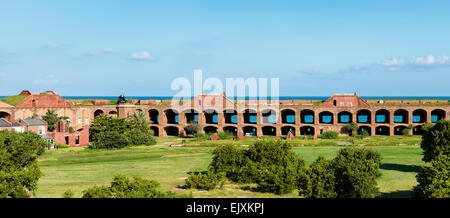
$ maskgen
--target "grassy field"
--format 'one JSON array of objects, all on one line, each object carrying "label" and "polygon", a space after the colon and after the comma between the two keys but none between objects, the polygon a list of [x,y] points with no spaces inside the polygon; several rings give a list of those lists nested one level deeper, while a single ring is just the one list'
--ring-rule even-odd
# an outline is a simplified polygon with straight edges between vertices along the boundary
[{"label": "grassy field", "polygon": [[[169,147],[173,142],[181,143],[182,139],[176,138],[159,138],[157,145],[132,147],[119,150],[91,150],[83,148],[71,148],[45,152],[39,159],[40,166],[44,176],[40,179],[36,197],[61,197],[64,191],[72,189],[77,197],[81,196],[81,191],[95,185],[108,184],[114,175],[120,173],[130,176],[135,175],[140,175],[145,178],[158,180],[161,184],[161,189],[193,194],[193,197],[299,197],[295,192],[280,196],[268,193],[262,193],[255,189],[256,185],[250,185],[246,184],[240,185],[228,183],[223,189],[208,191],[188,190],[180,188],[183,184],[188,172],[205,170],[211,160],[211,153],[215,147],[190,146],[186,147]],[[405,145],[401,146],[371,146],[369,147],[380,152],[383,158],[381,167],[382,177],[377,181],[382,193],[381,197],[408,197],[412,188],[416,183],[415,176],[423,163],[421,159],[422,151],[418,145]],[[336,153],[343,146],[305,146],[293,148],[296,153],[301,156],[310,164],[320,155],[330,158],[334,157]]]}]

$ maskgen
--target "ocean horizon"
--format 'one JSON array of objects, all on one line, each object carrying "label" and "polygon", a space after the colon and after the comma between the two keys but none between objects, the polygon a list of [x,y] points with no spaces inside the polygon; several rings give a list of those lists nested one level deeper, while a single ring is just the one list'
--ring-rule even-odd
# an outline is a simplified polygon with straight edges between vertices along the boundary
[{"label": "ocean horizon", "polygon": [[[431,99],[450,100],[450,96],[359,96],[360,98],[365,99],[400,99],[398,100],[407,99]],[[294,100],[292,99],[301,100],[326,100],[331,96],[279,96],[279,100]],[[60,96],[66,99],[97,99],[114,100],[118,98],[118,96]],[[157,100],[163,100],[172,99],[174,96],[125,96],[126,99],[148,100],[152,99]],[[231,97],[227,96],[228,98],[233,99],[258,99],[253,97]],[[188,99],[194,97],[192,96],[190,97],[181,97],[184,99]],[[9,97],[7,96],[0,96],[0,98]],[[271,99],[269,96],[267,99]]]}]

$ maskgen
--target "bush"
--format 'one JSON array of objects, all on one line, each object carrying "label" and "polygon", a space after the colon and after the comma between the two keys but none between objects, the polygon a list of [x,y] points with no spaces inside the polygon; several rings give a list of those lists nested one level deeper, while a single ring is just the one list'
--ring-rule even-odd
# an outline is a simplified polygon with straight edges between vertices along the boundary
[{"label": "bush", "polygon": [[63,193],[62,198],[73,198],[74,194],[74,192],[70,189],[68,190],[67,190]]},{"label": "bush", "polygon": [[107,132],[102,132],[95,134],[93,142],[89,147],[90,148],[95,149],[99,149],[103,148],[107,149],[116,148],[122,148],[128,146],[130,143],[127,137],[123,134],[118,134],[117,132],[109,131]]},{"label": "bush", "polygon": [[26,198],[32,196],[38,185],[38,181],[42,174],[39,168],[37,160],[38,156],[43,153],[48,145],[39,135],[33,132],[27,132],[21,133],[4,130],[0,132],[0,198],[5,198],[9,197],[14,198]]},{"label": "bush", "polygon": [[210,171],[216,173],[224,173],[226,177],[235,182],[254,183],[258,183],[258,188],[262,191],[280,194],[288,193],[294,190],[297,186],[297,182],[300,175],[304,173],[304,163],[303,159],[297,157],[295,153],[291,150],[291,145],[284,141],[267,141],[261,140],[252,145],[246,150],[240,150],[230,145],[217,147],[213,153],[213,160],[209,167]]},{"label": "bush", "polygon": [[208,190],[215,189],[218,185],[221,189],[224,183],[224,174],[208,172],[198,173],[199,172],[196,173],[192,173],[185,181],[185,182],[187,188],[192,188]]},{"label": "bush", "polygon": [[218,146],[213,152],[213,156],[212,161],[209,166],[209,170],[213,173],[224,173],[226,177],[233,181],[237,182],[241,182],[242,167],[244,167],[244,156],[242,152],[236,147],[232,145],[224,145],[222,146]]},{"label": "bush", "polygon": [[249,149],[244,152],[246,163],[243,168],[241,176],[245,178],[240,180],[245,180],[257,183],[258,187],[261,191],[270,192],[277,194],[283,194],[291,192],[296,188],[298,179],[301,173],[304,173],[304,167],[305,165],[303,159],[297,157],[297,156],[292,150],[292,146],[285,141],[259,141],[254,144],[249,146]]},{"label": "bush", "polygon": [[379,194],[376,179],[381,176],[379,169],[381,162],[380,153],[366,149],[346,148],[339,150],[337,157],[330,161],[320,156],[307,170],[304,177],[299,177],[299,195],[311,198],[331,198],[335,197],[342,198],[373,198]]},{"label": "bush", "polygon": [[361,131],[359,135],[355,136],[355,138],[360,139],[360,140],[368,137],[369,135],[368,131]]},{"label": "bush", "polygon": [[200,128],[197,122],[193,121],[188,124],[190,125],[185,126],[184,129],[187,135],[188,134],[192,134],[196,135],[199,132]]},{"label": "bush", "polygon": [[417,174],[416,177],[419,184],[413,188],[413,197],[420,198],[450,198],[450,157],[445,155],[440,155],[431,161],[431,167],[426,167],[422,169],[422,171]]},{"label": "bush", "polygon": [[125,132],[124,136],[127,138],[128,138],[129,144],[130,145],[151,145],[156,144],[156,140],[151,136],[152,134],[149,129],[145,129],[143,130],[135,128]]},{"label": "bush", "polygon": [[233,133],[228,131],[220,131],[219,133],[218,131],[218,136],[219,140],[237,139],[235,138],[237,138],[236,134]]},{"label": "bush", "polygon": [[68,147],[70,146],[63,144],[59,143],[55,143],[55,147],[58,149],[70,148]]},{"label": "bush", "polygon": [[354,122],[347,124],[345,127],[348,132],[349,132],[351,136],[355,136],[357,135],[357,131],[359,127],[357,123]]},{"label": "bush", "polygon": [[154,180],[148,180],[135,176],[132,180],[125,176],[119,174],[113,178],[113,180],[109,186],[95,186],[83,191],[83,198],[167,198],[182,197],[177,195],[173,192],[165,192],[157,190],[159,186],[158,182]]},{"label": "bush", "polygon": [[325,139],[337,139],[338,137],[338,132],[334,131],[326,131],[324,132],[318,136],[318,138]]},{"label": "bush", "polygon": [[104,148],[108,149],[115,148],[120,148],[128,146],[137,145],[151,145],[156,143],[156,140],[152,137],[153,133],[148,127],[148,123],[145,122],[138,119],[130,119],[116,118],[108,116],[101,115],[96,118],[90,128],[90,136],[92,144],[88,147],[90,148],[99,149]]},{"label": "bush", "polygon": [[422,135],[422,139],[421,146],[424,152],[423,160],[426,162],[431,162],[432,160],[440,155],[450,156],[450,121],[446,120],[440,120],[427,131]]},{"label": "bush", "polygon": [[367,149],[346,148],[339,150],[337,157],[333,161],[333,168],[336,179],[335,183],[336,185],[336,191],[337,197],[352,198],[372,198],[378,195],[379,191],[377,186],[376,179],[381,176],[379,169],[381,162],[381,158],[378,152]]},{"label": "bush", "polygon": [[319,157],[315,162],[310,165],[303,177],[300,177],[299,184],[299,195],[308,198],[334,198],[338,196],[335,189],[336,185],[336,180],[333,167],[333,161],[327,160],[323,157]]}]

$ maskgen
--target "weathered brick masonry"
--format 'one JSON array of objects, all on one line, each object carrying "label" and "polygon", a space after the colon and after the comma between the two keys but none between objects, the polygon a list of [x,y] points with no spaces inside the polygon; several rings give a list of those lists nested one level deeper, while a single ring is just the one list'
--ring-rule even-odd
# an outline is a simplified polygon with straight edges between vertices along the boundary
[{"label": "weathered brick masonry", "polygon": [[[151,122],[151,127],[157,136],[184,135],[184,128],[191,120],[197,120],[203,132],[210,132],[226,130],[245,134],[285,136],[291,130],[295,136],[310,134],[317,135],[324,131],[330,130],[337,131],[342,135],[348,134],[345,130],[345,125],[350,122],[357,122],[361,130],[366,130],[372,135],[394,135],[399,133],[410,124],[414,126],[412,134],[420,134],[420,128],[423,123],[432,121],[432,116],[438,119],[449,119],[450,111],[450,106],[445,104],[438,106],[425,103],[430,102],[443,102],[440,100],[389,100],[396,105],[388,105],[389,101],[385,100],[383,105],[379,100],[374,100],[370,103],[380,103],[375,106],[353,94],[335,94],[322,103],[312,100],[252,101],[238,100],[234,101],[227,98],[224,94],[212,95],[199,95],[193,99],[185,100],[172,106],[169,101],[149,100],[134,101],[128,104],[114,105],[108,105],[103,101],[96,101],[98,105],[86,106],[74,106],[52,91],[41,94],[22,93],[29,96],[15,107],[0,102],[0,118],[10,121],[31,117],[36,114],[42,117],[49,109],[54,110],[61,116],[70,117],[71,125],[75,130],[85,128],[96,116],[104,114],[126,118],[129,114],[139,110],[145,112],[147,120]],[[400,122],[394,118],[399,116],[403,117]],[[385,119],[378,119],[381,115]],[[413,117],[420,117],[414,121]],[[329,119],[329,123],[325,118]]]}]

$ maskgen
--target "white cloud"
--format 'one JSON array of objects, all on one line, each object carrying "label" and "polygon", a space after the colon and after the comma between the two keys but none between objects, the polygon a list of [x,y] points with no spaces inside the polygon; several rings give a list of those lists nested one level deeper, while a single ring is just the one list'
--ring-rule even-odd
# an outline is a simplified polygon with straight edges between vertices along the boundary
[{"label": "white cloud", "polygon": [[53,74],[49,74],[41,78],[34,80],[34,84],[40,85],[41,84],[55,84],[59,83],[59,81]]},{"label": "white cloud", "polygon": [[432,55],[430,55],[426,57],[416,57],[411,63],[415,65],[427,66],[434,65],[439,65],[450,64],[450,61],[448,56],[438,56],[436,57]]},{"label": "white cloud", "polygon": [[405,60],[403,58],[399,58],[393,57],[392,59],[384,60],[383,60],[381,64],[384,66],[403,66],[405,64]]},{"label": "white cloud", "polygon": [[132,53],[130,59],[132,60],[147,61],[151,61],[155,59],[150,55],[150,53],[146,51],[142,51],[144,52],[136,52]]}]

